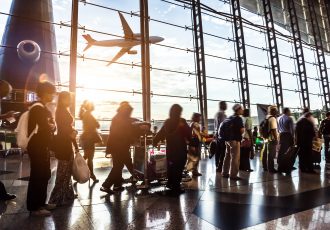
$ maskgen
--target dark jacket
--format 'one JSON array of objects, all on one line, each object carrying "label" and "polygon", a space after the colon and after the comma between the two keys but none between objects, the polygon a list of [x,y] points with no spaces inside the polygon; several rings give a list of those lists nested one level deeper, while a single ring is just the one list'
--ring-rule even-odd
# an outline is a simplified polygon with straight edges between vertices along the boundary
[{"label": "dark jacket", "polygon": [[55,138],[54,139],[55,143],[54,144],[54,148],[56,158],[60,160],[65,160],[69,161],[73,156],[74,152],[73,147],[78,150],[78,144],[77,146],[76,140],[71,138],[71,134],[75,131],[73,127],[73,124],[74,120],[67,108],[62,107],[58,107],[56,111],[55,118],[56,123],[57,127],[57,134]]},{"label": "dark jacket", "polygon": [[181,156],[186,157],[187,151],[187,145],[191,139],[192,135],[192,131],[190,127],[188,125],[185,119],[181,118],[179,119],[181,120],[177,121],[172,119],[167,119],[164,124],[160,130],[156,135],[153,141],[155,146],[159,141],[166,139],[166,153],[168,158],[174,158],[179,157]]},{"label": "dark jacket", "polygon": [[[55,131],[51,126],[50,124],[55,122],[50,111],[44,105],[44,107],[37,105],[32,108],[31,109],[29,113],[28,124],[28,134],[29,136],[38,124],[38,130],[36,134],[34,134],[29,142],[38,143],[44,147],[46,148],[50,147],[52,140],[54,131]],[[40,103],[42,102],[37,102]]]},{"label": "dark jacket", "polygon": [[109,137],[108,139],[106,151],[109,154],[114,154],[122,152],[128,152],[131,144],[135,141],[133,140],[138,137],[141,133],[141,131],[138,126],[137,126],[132,123],[136,121],[137,120],[129,117],[124,117],[120,114],[116,114],[113,118],[110,127]]},{"label": "dark jacket", "polygon": [[312,144],[313,139],[315,136],[315,131],[313,123],[306,118],[305,117],[301,117],[296,124],[296,131],[295,129],[296,135],[296,142],[298,146],[311,146]]}]

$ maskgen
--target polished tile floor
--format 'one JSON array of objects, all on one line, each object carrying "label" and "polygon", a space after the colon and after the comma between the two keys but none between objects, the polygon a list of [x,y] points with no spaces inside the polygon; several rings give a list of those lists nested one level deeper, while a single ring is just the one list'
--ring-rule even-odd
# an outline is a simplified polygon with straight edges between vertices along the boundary
[{"label": "polished tile floor", "polygon": [[[258,158],[252,161],[254,172],[250,173],[240,172],[240,176],[245,178],[241,181],[233,181],[223,178],[215,172],[214,161],[204,157],[199,166],[203,176],[184,183],[187,192],[178,197],[167,196],[163,186],[157,186],[152,189],[152,194],[146,195],[142,194],[137,195],[136,189],[128,184],[123,192],[108,196],[99,190],[101,183],[95,184],[88,183],[75,185],[75,189],[78,195],[72,206],[62,207],[54,211],[52,216],[44,218],[30,217],[25,207],[25,203],[29,170],[29,161],[27,156],[12,155],[6,158],[0,158],[0,179],[6,186],[9,192],[17,194],[17,200],[6,203],[0,203],[0,229],[88,229],[192,229],[301,229],[330,229],[330,173],[325,170],[324,163],[319,175],[313,175],[301,173],[297,170],[293,171],[291,175],[273,174],[262,171]],[[96,174],[100,181],[104,180],[111,168],[111,161],[103,157],[103,153],[99,152],[95,160]],[[49,183],[49,193],[53,187],[56,173],[56,160],[52,159],[52,178]],[[128,178],[129,174],[125,172],[124,177]]]}]

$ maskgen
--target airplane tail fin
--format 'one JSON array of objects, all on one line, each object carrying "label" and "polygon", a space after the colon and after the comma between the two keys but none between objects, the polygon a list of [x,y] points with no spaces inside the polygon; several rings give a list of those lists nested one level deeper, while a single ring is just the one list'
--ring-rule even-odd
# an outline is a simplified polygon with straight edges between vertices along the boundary
[{"label": "airplane tail fin", "polygon": [[84,50],[82,51],[84,52],[90,48],[93,44],[95,42],[95,38],[94,40],[89,34],[85,35],[82,35],[84,38],[88,43]]}]

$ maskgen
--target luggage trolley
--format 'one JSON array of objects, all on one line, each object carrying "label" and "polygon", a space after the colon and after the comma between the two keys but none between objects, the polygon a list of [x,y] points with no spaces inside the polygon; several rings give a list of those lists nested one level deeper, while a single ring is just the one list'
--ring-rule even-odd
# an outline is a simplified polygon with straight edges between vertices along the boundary
[{"label": "luggage trolley", "polygon": [[[142,180],[142,184],[138,186],[138,189],[144,190],[148,190],[151,184],[155,184],[159,185],[166,181],[167,169],[166,150],[165,146],[161,146],[159,150],[152,146],[152,136],[145,135],[140,138],[140,144],[134,146],[134,150],[133,161],[134,169],[137,174]],[[150,183],[155,182],[157,183]]]}]

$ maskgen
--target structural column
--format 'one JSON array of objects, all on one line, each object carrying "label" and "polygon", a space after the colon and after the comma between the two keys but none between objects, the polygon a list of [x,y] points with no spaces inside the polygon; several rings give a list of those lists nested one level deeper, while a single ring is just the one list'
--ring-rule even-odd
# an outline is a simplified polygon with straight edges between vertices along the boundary
[{"label": "structural column", "polygon": [[328,110],[330,109],[330,103],[329,84],[328,75],[325,57],[323,47],[321,34],[318,22],[316,13],[315,11],[314,0],[307,0],[308,9],[309,9],[310,16],[312,27],[312,31],[314,39],[317,57],[320,76],[322,85],[325,109]]},{"label": "structural column", "polygon": [[262,0],[264,10],[264,14],[266,23],[267,33],[268,42],[270,57],[274,84],[275,90],[276,102],[277,106],[281,111],[283,108],[283,96],[282,87],[281,76],[279,58],[277,44],[275,31],[272,12],[271,5],[271,1],[269,0]]},{"label": "structural column", "polygon": [[248,74],[246,56],[245,43],[243,30],[243,26],[241,16],[240,5],[239,0],[231,0],[234,25],[235,34],[236,46],[238,62],[241,89],[242,101],[244,108],[250,108],[250,100],[249,89]]},{"label": "structural column", "polygon": [[78,16],[79,4],[79,0],[72,0],[72,5],[71,26],[71,33],[70,54],[70,73],[69,86],[69,90],[72,94],[73,97],[70,109],[73,116],[74,118],[75,116],[76,96],[76,79],[77,59],[77,43],[78,23]]},{"label": "structural column", "polygon": [[206,76],[205,63],[204,44],[203,33],[202,18],[200,4],[200,0],[192,0],[192,4],[193,26],[194,38],[195,52],[195,56],[197,76],[198,86],[199,106],[202,117],[202,126],[208,130],[208,119],[207,96]]},{"label": "structural column", "polygon": [[303,107],[306,108],[310,108],[309,94],[305,63],[303,50],[299,27],[298,18],[296,12],[294,0],[287,0],[288,4],[288,10],[290,18],[290,21],[295,51],[296,57],[297,66],[298,70],[300,85]]},{"label": "structural column", "polygon": [[149,45],[150,47],[149,38],[149,25],[148,4],[148,0],[140,0],[140,27],[141,33],[140,31],[141,37],[141,63],[142,69],[141,67],[142,73],[142,91],[143,117],[144,121],[146,121],[150,122],[151,120],[151,98],[150,75],[150,54]]}]

